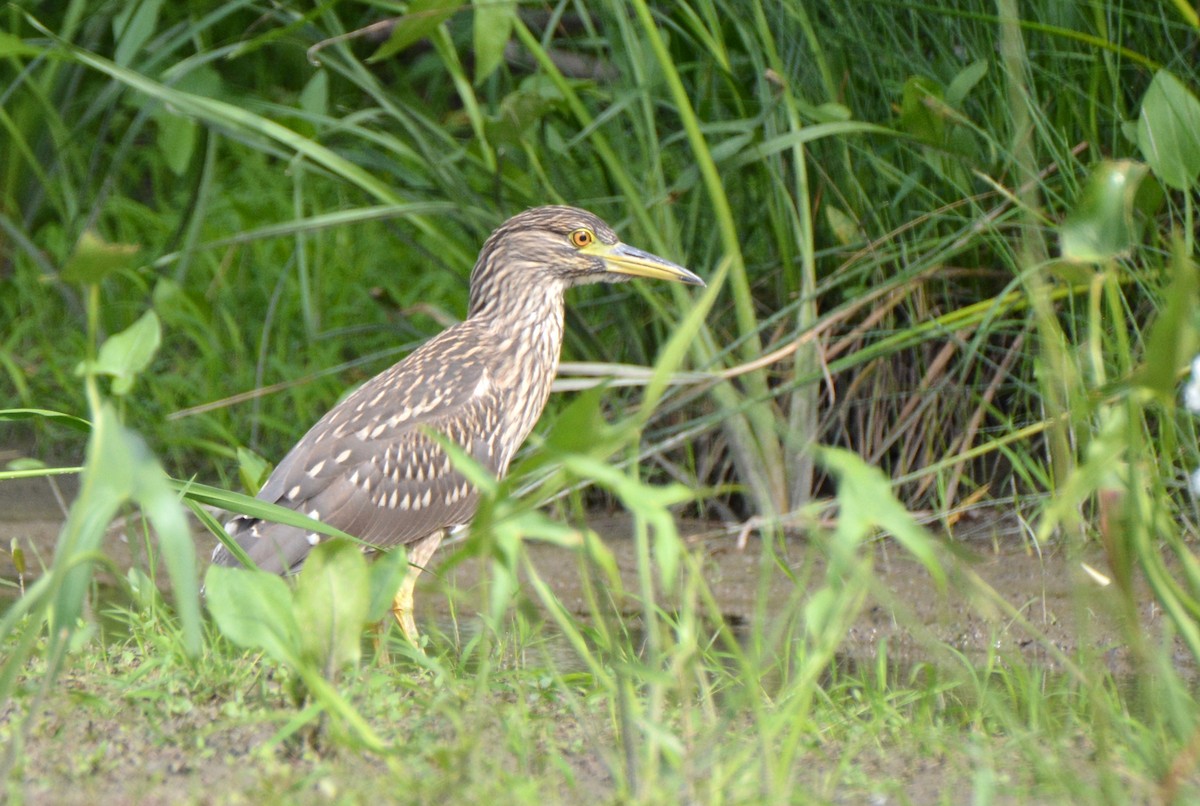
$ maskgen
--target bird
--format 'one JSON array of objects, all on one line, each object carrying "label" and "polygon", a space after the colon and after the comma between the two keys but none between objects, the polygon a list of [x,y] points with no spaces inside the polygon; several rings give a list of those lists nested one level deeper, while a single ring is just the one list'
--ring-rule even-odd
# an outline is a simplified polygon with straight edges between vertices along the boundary
[{"label": "bird", "polygon": [[[357,388],[320,418],[274,469],[256,497],[299,512],[360,539],[369,553],[404,547],[410,565],[392,602],[392,614],[407,640],[419,647],[419,635],[413,615],[414,585],[448,531],[468,524],[478,505],[478,493],[454,465],[435,433],[458,447],[499,479],[537,422],[548,399],[557,370],[564,333],[564,292],[575,285],[622,282],[641,277],[704,287],[704,280],[684,267],[621,242],[610,225],[588,211],[568,206],[543,206],[526,210],[508,219],[487,238],[470,275],[467,316]],[[319,533],[239,514],[225,524],[225,530],[259,569],[282,575],[296,574],[312,549],[324,539]],[[218,543],[211,561],[224,567],[240,563],[223,541]]]}]

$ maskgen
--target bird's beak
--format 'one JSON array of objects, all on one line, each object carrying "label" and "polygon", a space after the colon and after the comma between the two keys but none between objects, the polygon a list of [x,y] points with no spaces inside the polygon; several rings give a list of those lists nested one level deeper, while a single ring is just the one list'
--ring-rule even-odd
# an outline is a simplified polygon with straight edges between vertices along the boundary
[{"label": "bird's beak", "polygon": [[598,241],[582,252],[591,252],[604,260],[608,271],[631,276],[666,280],[700,286],[706,285],[701,278],[687,269],[665,259],[619,242],[612,245],[604,244]]}]

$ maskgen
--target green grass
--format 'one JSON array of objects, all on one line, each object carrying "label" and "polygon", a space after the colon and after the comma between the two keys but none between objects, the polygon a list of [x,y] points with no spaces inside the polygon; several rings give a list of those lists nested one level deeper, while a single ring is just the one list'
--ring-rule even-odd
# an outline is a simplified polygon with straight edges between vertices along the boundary
[{"label": "green grass", "polygon": [[[1185,480],[1200,463],[1196,418],[1175,402],[1199,339],[1193,208],[1200,165],[1194,11],[1177,2],[1146,11],[1116,3],[833,4],[697,2],[560,4],[547,20],[525,5],[415,4],[397,26],[409,46],[371,60],[379,42],[330,40],[391,13],[373,5],[72,3],[50,10],[13,3],[0,15],[0,394],[6,450],[82,470],[83,487],[50,566],[3,618],[0,687],[10,790],[120,775],[123,739],[81,735],[80,710],[120,725],[122,704],[134,708],[156,753],[234,769],[230,789],[254,797],[367,799],[381,784],[420,800],[778,801],[889,796],[950,801],[1187,799],[1195,790],[1196,702],[1188,684],[1200,659],[1200,593],[1195,498]],[[191,543],[177,498],[246,507],[246,500],[186,483],[250,489],[257,455],[276,459],[349,386],[370,376],[463,313],[470,262],[490,229],[518,209],[553,201],[579,204],[615,223],[626,241],[681,261],[712,281],[707,295],[648,285],[584,289],[572,296],[565,360],[656,367],[639,385],[555,399],[516,476],[494,491],[464,554],[490,563],[470,640],[434,633],[428,656],[328,673],[331,695],[298,702],[301,664],[242,654],[201,617]],[[958,543],[930,536],[905,510],[952,536],[977,507],[991,507],[1021,522],[1023,550],[1064,552],[1110,577],[1103,608],[1127,618],[1119,640],[1133,658],[1131,677],[1115,679],[1091,648],[1066,656],[1015,606],[980,584]],[[868,607],[907,617],[881,588],[872,544],[881,533],[938,580],[967,622],[1019,634],[1053,663],[1012,652],[970,657],[907,616],[920,660],[844,663],[847,633]],[[679,538],[673,519],[686,514],[746,524],[764,537],[758,609],[748,633],[731,633],[712,594],[703,557]],[[140,508],[155,528],[133,533],[154,560],[141,571],[175,589],[169,605],[135,574],[126,636],[96,634],[86,613],[109,522]],[[585,620],[567,612],[535,575],[523,542],[532,536],[569,546],[591,584]],[[562,526],[610,504],[634,512],[638,574],[623,584],[605,547]],[[792,568],[785,559],[800,532],[828,564]],[[768,612],[765,590],[780,575],[796,580],[787,608]],[[53,770],[22,753],[21,736],[62,759]],[[570,663],[539,654],[549,636],[570,648]],[[1162,613],[1148,634],[1130,614]],[[360,758],[366,724],[381,745]],[[1096,604],[1084,589],[1072,593],[1081,612]],[[82,750],[54,753],[51,736]],[[577,78],[579,61],[605,78]]]},{"label": "green grass", "polygon": [[[705,653],[683,678],[671,681],[624,660],[643,680],[628,693],[639,699],[665,687],[668,708],[652,722],[644,712],[623,723],[621,702],[593,678],[540,649],[542,629],[518,616],[509,622],[486,663],[464,659],[451,641],[436,635],[420,665],[397,657],[383,668],[370,663],[340,681],[344,696],[379,730],[390,750],[364,755],[327,723],[297,726],[293,681],[287,671],[233,650],[213,633],[201,662],[190,662],[162,636],[170,627],[135,610],[127,638],[113,640],[105,652],[80,652],[31,727],[28,741],[39,750],[65,741],[71,752],[31,755],[23,764],[30,794],[68,786],[81,794],[157,792],[155,777],[144,774],[146,759],[176,760],[185,770],[162,774],[181,797],[200,799],[214,778],[226,793],[319,800],[329,790],[356,803],[385,788],[415,802],[445,797],[526,802],[585,798],[724,802],[856,799],[882,795],[957,802],[964,791],[984,800],[1134,800],[1154,797],[1172,761],[1162,705],[1184,693],[1167,683],[1141,685],[1093,671],[1083,681],[1007,655],[983,664],[875,663],[830,666],[819,681],[820,695],[797,723],[797,678],[785,658],[760,658],[760,675],[711,677],[708,695],[696,688],[695,672],[729,666],[719,653]],[[45,668],[35,662],[27,671],[29,686],[39,686]],[[124,775],[126,786],[106,790]]]}]

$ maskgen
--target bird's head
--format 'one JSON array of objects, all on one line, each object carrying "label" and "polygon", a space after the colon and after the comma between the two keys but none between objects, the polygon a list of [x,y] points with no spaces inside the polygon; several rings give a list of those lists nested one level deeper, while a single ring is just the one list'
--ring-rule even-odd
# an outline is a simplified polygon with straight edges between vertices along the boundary
[{"label": "bird's head", "polygon": [[470,312],[476,313],[514,288],[554,288],[558,293],[570,286],[600,282],[621,282],[637,277],[668,280],[703,287],[701,278],[673,262],[622,243],[610,226],[590,212],[567,206],[545,206],[528,210],[511,218],[494,231],[485,244],[472,274]]}]

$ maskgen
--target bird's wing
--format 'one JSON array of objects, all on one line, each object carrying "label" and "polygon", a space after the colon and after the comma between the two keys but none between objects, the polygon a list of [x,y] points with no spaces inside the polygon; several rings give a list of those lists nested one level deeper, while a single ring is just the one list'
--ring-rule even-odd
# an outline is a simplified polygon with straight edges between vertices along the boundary
[{"label": "bird's wing", "polygon": [[[279,464],[257,497],[282,504],[383,548],[409,543],[470,519],[478,502],[476,493],[428,431],[437,431],[463,447],[476,461],[496,474],[504,468],[497,440],[499,429],[499,403],[483,362],[440,362],[432,373],[424,370],[421,349],[404,361],[370,380],[322,418]],[[227,524],[227,530],[261,569],[280,573],[298,568],[321,536],[296,528],[239,515]],[[226,565],[237,564],[231,554],[219,545],[212,561]]]}]

